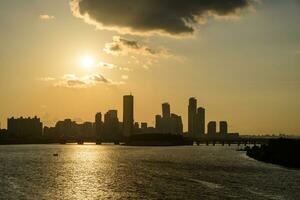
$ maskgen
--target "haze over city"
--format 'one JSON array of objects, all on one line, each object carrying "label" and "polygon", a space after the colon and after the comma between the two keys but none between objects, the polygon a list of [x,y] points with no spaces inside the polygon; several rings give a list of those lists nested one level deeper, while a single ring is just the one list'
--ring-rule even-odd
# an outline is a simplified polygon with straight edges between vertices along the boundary
[{"label": "haze over city", "polygon": [[[300,62],[300,28],[298,24],[300,3],[295,0],[234,1],[230,4],[218,0],[216,5],[195,1],[173,3],[173,11],[167,9],[170,1],[140,1],[126,4],[119,1],[111,5],[106,1],[48,0],[18,1],[1,1],[0,11],[1,15],[0,22],[0,87],[1,93],[0,114],[1,128],[6,128],[7,117],[39,116],[44,125],[53,126],[59,120],[70,118],[78,122],[93,121],[96,112],[117,109],[120,119],[122,115],[122,95],[132,93],[135,98],[135,120],[154,126],[154,115],[161,112],[161,103],[169,102],[174,112],[182,116],[185,131],[187,132],[188,98],[195,96],[198,100],[198,105],[207,108],[206,120],[229,121],[231,131],[243,134],[299,134],[300,92],[299,66]],[[131,8],[136,8],[129,12],[125,10]]]}]

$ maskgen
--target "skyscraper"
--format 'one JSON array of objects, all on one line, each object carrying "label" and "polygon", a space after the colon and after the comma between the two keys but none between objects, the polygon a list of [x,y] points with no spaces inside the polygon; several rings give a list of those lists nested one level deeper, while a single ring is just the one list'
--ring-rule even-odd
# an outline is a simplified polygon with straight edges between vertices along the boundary
[{"label": "skyscraper", "polygon": [[208,124],[208,129],[207,127],[208,131],[207,129],[208,133],[209,136],[216,135],[216,121],[210,121]]},{"label": "skyscraper", "polygon": [[162,123],[162,119],[161,115],[156,115],[155,118],[155,127],[157,132],[162,133],[163,131]]},{"label": "skyscraper", "polygon": [[220,134],[227,134],[228,132],[228,126],[227,121],[221,121],[219,122]]},{"label": "skyscraper", "polygon": [[195,123],[196,119],[195,121],[196,116],[197,102],[196,98],[192,97],[189,99],[188,112],[188,132],[190,136],[190,137],[194,137],[195,131]]},{"label": "skyscraper", "polygon": [[120,139],[120,125],[117,114],[117,110],[109,110],[109,111],[105,113],[104,118],[103,136],[103,138],[101,135],[101,139],[102,139],[105,141],[110,141],[108,142],[115,141],[116,141]]},{"label": "skyscraper", "polygon": [[128,137],[133,133],[134,113],[134,106],[133,108],[134,103],[133,96],[131,95],[125,95],[123,98],[123,136]]},{"label": "skyscraper", "polygon": [[196,118],[195,123],[196,130],[195,131],[195,137],[200,137],[205,134],[205,109],[201,107],[200,106],[197,110]]},{"label": "skyscraper", "polygon": [[170,110],[170,104],[168,103],[163,103],[162,106],[162,117],[165,118],[170,118],[171,115]]},{"label": "skyscraper", "polygon": [[97,113],[96,112],[95,119],[95,129],[96,137],[99,138],[101,134],[102,124],[102,116],[101,112]]}]

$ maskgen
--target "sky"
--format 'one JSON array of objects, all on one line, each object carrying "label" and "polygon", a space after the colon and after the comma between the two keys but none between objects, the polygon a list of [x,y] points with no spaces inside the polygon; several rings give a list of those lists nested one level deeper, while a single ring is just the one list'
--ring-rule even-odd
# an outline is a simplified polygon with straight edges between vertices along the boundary
[{"label": "sky", "polygon": [[161,112],[161,103],[170,102],[171,112],[182,115],[185,129],[187,129],[187,109],[189,97],[196,97],[200,106],[206,108],[206,119],[218,121],[227,120],[229,124],[229,131],[244,134],[300,134],[300,28],[299,24],[300,14],[300,2],[296,0],[185,0],[133,0],[129,1],[117,0],[1,0],[0,5],[0,115],[1,127],[5,129],[7,117],[32,116],[39,116],[46,126],[53,126],[59,120],[70,118],[78,122],[93,121],[96,112],[104,113],[110,109],[117,109],[120,121],[122,118],[122,96],[130,93],[134,95],[135,121],[144,122],[154,125],[154,116]]}]

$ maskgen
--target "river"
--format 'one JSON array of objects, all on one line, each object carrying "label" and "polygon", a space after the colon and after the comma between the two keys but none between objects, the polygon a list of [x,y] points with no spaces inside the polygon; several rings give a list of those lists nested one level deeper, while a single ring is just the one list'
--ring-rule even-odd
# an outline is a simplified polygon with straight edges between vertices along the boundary
[{"label": "river", "polygon": [[160,147],[134,147],[114,145],[11,145],[7,146],[0,146],[0,199],[114,199],[240,199],[300,199],[300,170],[290,169],[275,165],[257,161],[247,157],[244,152],[236,151],[237,146],[194,146]]}]

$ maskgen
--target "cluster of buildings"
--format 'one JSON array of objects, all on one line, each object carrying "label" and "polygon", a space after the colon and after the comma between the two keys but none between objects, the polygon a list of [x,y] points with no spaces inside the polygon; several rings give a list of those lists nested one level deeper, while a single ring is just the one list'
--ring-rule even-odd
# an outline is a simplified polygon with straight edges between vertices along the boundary
[{"label": "cluster of buildings", "polygon": [[22,118],[24,117],[18,118],[8,118],[7,123],[7,130],[8,130],[11,137],[20,138],[34,138],[41,137],[42,135],[43,129],[43,125],[39,118],[36,117],[36,116],[33,118]]},{"label": "cluster of buildings", "polygon": [[82,139],[99,140],[105,142],[111,142],[120,141],[133,135],[140,134],[162,134],[183,135],[196,140],[205,137],[221,137],[238,136],[238,134],[228,134],[228,125],[226,121],[219,121],[219,131],[217,131],[217,121],[211,121],[207,123],[207,135],[206,132],[205,109],[202,107],[197,107],[197,99],[193,97],[189,99],[188,110],[188,132],[184,133],[183,130],[183,126],[182,117],[176,114],[171,112],[170,103],[162,103],[162,114],[155,115],[155,126],[150,128],[146,122],[139,123],[134,121],[134,97],[131,95],[125,95],[123,98],[123,121],[118,121],[118,110],[109,110],[103,116],[101,112],[96,113],[94,122],[87,122],[79,124],[69,119],[62,121],[58,121],[54,127],[44,127],[39,118],[9,118],[7,132],[10,137],[19,138],[42,138],[57,139],[61,138],[70,139]]}]

